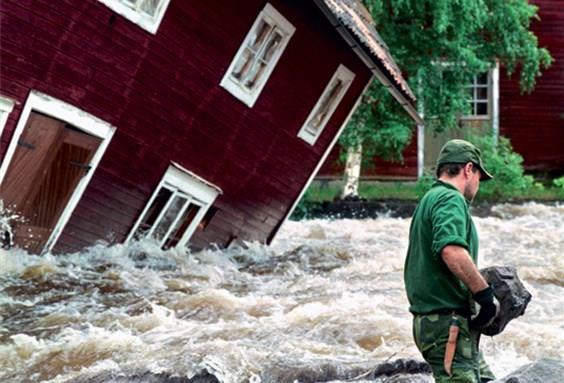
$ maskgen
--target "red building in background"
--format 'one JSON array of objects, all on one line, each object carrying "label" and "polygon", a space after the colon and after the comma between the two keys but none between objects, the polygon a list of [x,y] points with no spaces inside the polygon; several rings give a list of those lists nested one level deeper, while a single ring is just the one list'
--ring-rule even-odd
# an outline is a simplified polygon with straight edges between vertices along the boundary
[{"label": "red building in background", "polygon": [[[426,169],[433,168],[439,149],[448,138],[463,137],[467,132],[476,133],[491,133],[488,127],[493,127],[493,134],[509,138],[516,152],[523,156],[525,170],[552,173],[557,176],[564,174],[564,8],[561,0],[532,0],[539,8],[540,20],[532,21],[531,28],[538,38],[540,46],[548,48],[554,59],[552,66],[543,72],[533,92],[526,95],[520,94],[518,74],[508,78],[506,70],[502,67],[493,69],[489,73],[476,76],[473,83],[469,85],[474,95],[471,115],[465,116],[460,121],[461,131],[436,136],[430,131],[418,132],[415,127],[411,144],[405,149],[403,163],[386,162],[378,158],[373,158],[374,166],[363,169],[362,175],[364,179],[415,179]],[[316,177],[323,179],[342,178],[343,167],[336,163],[339,153],[339,147],[335,147]]]},{"label": "red building in background", "polygon": [[201,248],[213,243],[225,247],[235,240],[270,241],[293,208],[334,144],[362,92],[374,76],[384,83],[415,119],[414,98],[374,28],[367,12],[357,0],[266,1],[250,0],[245,2],[158,0],[129,0],[37,1],[3,0],[1,6],[0,67],[0,194],[6,207],[26,218],[15,224],[14,243],[32,252],[75,252],[100,240],[117,244],[145,234],[154,237],[163,248],[182,246]]},{"label": "red building in background", "polygon": [[533,92],[527,95],[521,95],[518,84],[517,76],[508,78],[503,67],[499,78],[500,98],[500,134],[509,138],[515,150],[523,156],[525,168],[529,170],[554,172],[559,175],[564,174],[564,4],[558,0],[532,0],[539,8],[540,20],[532,21],[531,28],[538,38],[539,45],[547,48],[550,52],[554,59],[552,66],[543,72]]}]

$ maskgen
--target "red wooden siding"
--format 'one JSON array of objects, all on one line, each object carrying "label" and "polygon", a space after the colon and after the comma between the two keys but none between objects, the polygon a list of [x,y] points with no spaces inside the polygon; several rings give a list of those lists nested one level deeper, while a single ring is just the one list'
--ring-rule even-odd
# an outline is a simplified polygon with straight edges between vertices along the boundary
[{"label": "red wooden siding", "polygon": [[[414,135],[410,144],[405,149],[403,153],[403,161],[387,161],[377,157],[372,158],[372,164],[363,165],[361,169],[361,177],[364,179],[405,179],[412,180],[417,178],[417,146],[416,135]],[[328,179],[342,178],[344,171],[344,166],[338,160],[341,147],[336,146],[327,158],[315,178]]]},{"label": "red wooden siding", "polygon": [[532,170],[564,172],[564,3],[560,0],[536,0],[532,2],[539,6],[539,14],[541,21],[533,21],[532,29],[538,37],[540,46],[547,47],[554,58],[551,68],[544,71],[534,91],[528,95],[521,95],[518,84],[518,77],[514,76],[509,80],[504,69],[500,75],[500,130],[501,134],[510,138],[515,150],[524,157],[524,164],[527,169]]},{"label": "red wooden siding", "polygon": [[402,154],[403,156],[403,161],[386,161],[380,158],[374,158],[374,166],[367,168],[364,173],[364,177],[371,178],[383,178],[406,179],[410,179],[412,180],[417,178],[417,135],[414,134],[410,143],[405,149]]},{"label": "red wooden siding", "polygon": [[[55,251],[74,251],[103,239],[113,242],[123,241],[146,204],[169,164],[172,160],[224,189],[214,205],[219,209],[205,230],[196,232],[191,242],[197,248],[213,242],[224,245],[234,238],[249,240],[266,240],[286,213],[370,77],[370,73],[312,2],[292,1],[271,1],[272,5],[296,27],[296,31],[253,108],[249,108],[218,85],[256,17],[267,2],[258,0],[241,2],[172,0],[156,35],[150,34],[97,1],[3,0],[1,8],[0,93],[18,102],[10,116],[1,138],[0,155],[4,156],[29,91],[34,89],[69,103],[114,125],[117,130],[98,168],[55,247]],[[298,131],[340,62],[357,75],[314,148],[297,137]]]}]

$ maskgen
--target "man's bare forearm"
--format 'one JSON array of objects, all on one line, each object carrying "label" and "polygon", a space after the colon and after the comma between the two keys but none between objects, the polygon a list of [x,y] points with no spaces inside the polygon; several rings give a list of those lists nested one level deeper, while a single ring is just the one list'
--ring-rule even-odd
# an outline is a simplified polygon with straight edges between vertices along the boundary
[{"label": "man's bare forearm", "polygon": [[441,255],[443,260],[451,272],[463,282],[470,290],[473,294],[489,286],[480,273],[470,257],[466,249],[462,247],[453,245],[450,245],[443,248]]}]

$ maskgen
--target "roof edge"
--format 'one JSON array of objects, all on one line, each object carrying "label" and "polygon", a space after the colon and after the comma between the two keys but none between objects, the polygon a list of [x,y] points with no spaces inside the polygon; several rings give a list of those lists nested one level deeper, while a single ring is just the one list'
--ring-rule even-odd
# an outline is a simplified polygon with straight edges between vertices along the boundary
[{"label": "roof edge", "polygon": [[[380,57],[373,53],[368,46],[360,40],[347,25],[345,25],[327,4],[325,0],[314,0],[314,2],[327,18],[331,24],[338,32],[369,69],[388,90],[415,122],[420,125],[424,124],[423,118],[418,113],[415,106],[416,99],[411,90],[401,75],[401,73],[396,73],[396,77],[400,77],[396,83],[394,76],[390,71]],[[397,65],[386,49],[386,54],[391,65],[397,67]],[[378,41],[378,45],[382,43],[381,38],[374,29],[373,33],[377,35]]]}]

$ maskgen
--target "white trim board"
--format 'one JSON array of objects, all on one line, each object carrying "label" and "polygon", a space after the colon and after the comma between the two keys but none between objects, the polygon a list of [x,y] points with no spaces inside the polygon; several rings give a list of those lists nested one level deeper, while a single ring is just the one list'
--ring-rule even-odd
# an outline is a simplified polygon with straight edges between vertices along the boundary
[{"label": "white trim board", "polygon": [[[327,84],[317,101],[315,105],[311,110],[303,125],[298,133],[298,137],[299,137],[308,143],[313,146],[324,131],[325,127],[335,111],[354,80],[355,74],[342,64],[340,64]],[[335,81],[342,80],[344,85],[340,92],[336,95],[335,100],[331,101],[330,107],[322,121],[320,122],[318,130],[315,132],[310,129],[309,124],[318,112],[322,102],[326,99]]]},{"label": "white trim board", "polygon": [[[320,169],[324,162],[336,143],[342,132],[348,123],[353,114],[356,110],[362,99],[362,97],[376,76],[372,75],[355,102],[349,113],[331,142],[326,149],[323,155],[318,162],[315,168],[310,175],[309,179],[307,180],[298,196],[282,221],[277,227],[277,232],[280,231],[279,230],[292,214],[296,207]],[[274,233],[270,239],[271,243],[273,241],[277,233]]]},{"label": "white trim board", "polygon": [[494,142],[496,146],[499,140],[500,128],[499,130],[500,112],[500,83],[499,79],[500,73],[500,67],[498,61],[495,66],[491,71],[492,89],[492,128],[493,132]]},{"label": "white trim board", "polygon": [[1,137],[5,125],[7,121],[9,115],[12,111],[15,103],[12,99],[0,95],[0,137]]},{"label": "white trim board", "polygon": [[421,119],[421,123],[417,123],[417,180],[421,179],[424,175],[424,159],[425,137],[425,129],[424,118],[425,120],[424,106],[422,94],[422,82],[421,78],[418,73],[417,90],[417,111]]},{"label": "white trim board", "polygon": [[417,180],[421,179],[424,175],[424,158],[425,136],[425,125],[417,124],[417,143],[418,141],[417,148]]},{"label": "white trim board", "polygon": [[223,194],[223,193],[222,189],[218,186],[208,181],[189,170],[188,170],[179,164],[173,161],[171,161],[171,165],[175,167],[181,171],[181,172],[185,173],[193,178],[197,181],[206,185],[216,190],[219,194]]},{"label": "white trim board", "polygon": [[37,91],[32,90],[29,95],[24,106],[0,169],[0,184],[3,181],[17,146],[18,141],[26,125],[31,112],[36,111],[71,124],[76,128],[94,136],[101,138],[102,140],[91,161],[91,169],[79,182],[62,212],[42,252],[43,253],[51,251],[71,216],[95,171],[116,129],[108,123],[72,105]]}]

